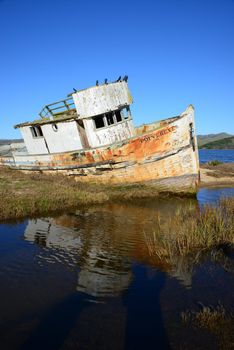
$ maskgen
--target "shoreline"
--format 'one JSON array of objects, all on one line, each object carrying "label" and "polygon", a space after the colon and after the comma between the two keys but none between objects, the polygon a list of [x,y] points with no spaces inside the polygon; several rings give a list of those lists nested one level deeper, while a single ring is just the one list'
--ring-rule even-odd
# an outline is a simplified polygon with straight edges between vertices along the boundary
[{"label": "shoreline", "polygon": [[199,188],[210,187],[234,187],[234,163],[223,163],[215,165],[211,165],[208,163],[204,164],[200,164],[200,175],[201,179],[200,181]]},{"label": "shoreline", "polygon": [[[4,167],[0,167],[0,195],[2,200],[0,202],[0,223],[24,220],[26,218],[44,217],[50,215],[54,215],[79,207],[83,207],[92,205],[110,203],[116,201],[136,201],[141,199],[182,197],[187,198],[196,197],[196,193],[179,193],[160,192],[151,186],[141,184],[116,186],[105,185],[97,184],[77,182],[73,179],[60,174],[48,175],[41,173],[26,173]],[[227,187],[234,187],[234,163],[213,165],[205,164],[200,166],[201,176],[201,181],[198,188]]]},{"label": "shoreline", "polygon": [[[49,215],[57,214],[74,209],[74,208],[109,203],[117,201],[135,201],[147,198],[157,198],[160,196],[164,198],[173,197],[171,193],[168,192],[160,193],[157,188],[140,184],[115,186],[82,182],[78,182],[73,178],[58,174],[49,175],[37,172],[31,173],[27,173],[5,167],[0,167],[0,196],[2,199],[0,202],[0,222],[17,221],[27,218],[45,217]],[[175,193],[173,196],[178,197],[195,197],[195,193]]]}]

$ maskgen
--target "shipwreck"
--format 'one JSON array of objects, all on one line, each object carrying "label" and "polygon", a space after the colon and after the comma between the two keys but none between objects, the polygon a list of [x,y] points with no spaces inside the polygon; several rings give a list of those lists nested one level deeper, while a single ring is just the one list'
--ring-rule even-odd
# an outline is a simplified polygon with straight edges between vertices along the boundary
[{"label": "shipwreck", "polygon": [[24,143],[15,145],[11,144],[11,153],[0,156],[0,164],[19,170],[28,171],[59,172],[73,176],[81,181],[96,182],[107,184],[145,184],[157,187],[159,191],[180,192],[195,192],[199,181],[199,162],[194,120],[194,109],[191,104],[181,115],[139,126],[134,128],[130,106],[133,102],[128,86],[126,75],[123,79],[110,83],[99,84],[83,90],[75,90],[63,100],[45,106],[41,111],[37,120],[16,125],[15,127],[21,131]]}]

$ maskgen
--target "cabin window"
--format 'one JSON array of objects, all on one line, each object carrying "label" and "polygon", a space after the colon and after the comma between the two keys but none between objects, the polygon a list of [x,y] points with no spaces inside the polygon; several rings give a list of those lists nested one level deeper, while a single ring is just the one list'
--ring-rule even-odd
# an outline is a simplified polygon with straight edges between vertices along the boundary
[{"label": "cabin window", "polygon": [[97,129],[114,125],[128,119],[130,114],[130,113],[129,109],[125,108],[123,109],[114,111],[114,112],[105,113],[105,114],[94,117],[93,118],[96,129]]},{"label": "cabin window", "polygon": [[56,124],[52,124],[52,128],[56,133],[58,130],[58,125]]},{"label": "cabin window", "polygon": [[102,115],[94,118],[95,125],[97,129],[100,128],[104,127],[105,125],[104,120],[104,116]]},{"label": "cabin window", "polygon": [[119,110],[115,112],[116,119],[117,123],[122,121],[122,118],[121,113]]},{"label": "cabin window", "polygon": [[114,118],[113,113],[108,113],[104,116],[106,116],[107,124],[110,125],[114,124]]},{"label": "cabin window", "polygon": [[127,108],[124,108],[122,111],[122,115],[124,119],[128,119],[130,114],[130,110],[127,106]]},{"label": "cabin window", "polygon": [[30,128],[32,135],[34,138],[43,137],[43,135],[42,130],[40,126],[32,126],[34,127],[30,127]]}]

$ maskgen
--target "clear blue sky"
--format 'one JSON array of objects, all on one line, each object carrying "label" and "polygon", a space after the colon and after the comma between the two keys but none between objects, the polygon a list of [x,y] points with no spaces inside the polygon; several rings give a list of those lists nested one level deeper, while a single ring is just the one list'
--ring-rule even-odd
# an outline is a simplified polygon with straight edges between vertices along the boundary
[{"label": "clear blue sky", "polygon": [[234,0],[115,0],[0,0],[0,138],[20,137],[20,133],[12,128],[14,124],[34,119],[43,105],[64,98],[74,87],[78,89],[87,87],[105,79],[114,80],[120,75],[128,74],[129,78],[129,86],[134,99],[132,110],[136,125],[179,114],[191,103],[195,106],[197,133],[215,133],[224,131],[234,133]]}]

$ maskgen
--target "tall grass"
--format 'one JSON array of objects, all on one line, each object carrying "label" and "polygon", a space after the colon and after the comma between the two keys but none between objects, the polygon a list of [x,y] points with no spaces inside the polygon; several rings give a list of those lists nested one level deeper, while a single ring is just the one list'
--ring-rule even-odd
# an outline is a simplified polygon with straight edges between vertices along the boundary
[{"label": "tall grass", "polygon": [[218,341],[219,349],[234,349],[234,335],[233,331],[234,327],[234,314],[232,310],[227,309],[219,302],[217,305],[213,306],[212,305],[206,306],[199,302],[199,310],[188,310],[181,313],[181,319],[184,324],[188,326],[192,326],[194,328],[198,328],[205,329],[214,334]]},{"label": "tall grass", "polygon": [[166,259],[169,263],[176,256],[186,255],[192,252],[204,249],[208,249],[214,246],[226,243],[234,243],[234,198],[225,199],[221,199],[217,206],[207,206],[203,209],[190,207],[179,209],[174,216],[163,221],[160,216],[157,216],[155,233],[145,234],[146,241],[150,255],[154,255],[160,259]]},{"label": "tall grass", "polygon": [[206,306],[199,302],[198,304],[199,306],[199,310],[197,311],[192,310],[192,311],[188,310],[184,312],[181,313],[181,318],[183,322],[187,324],[190,323],[197,327],[206,328],[210,330],[212,330],[216,328],[219,324],[221,322],[226,319],[233,319],[234,322],[234,314],[231,312],[225,309],[225,308],[222,304],[218,303],[217,305],[213,306],[212,305]]}]

